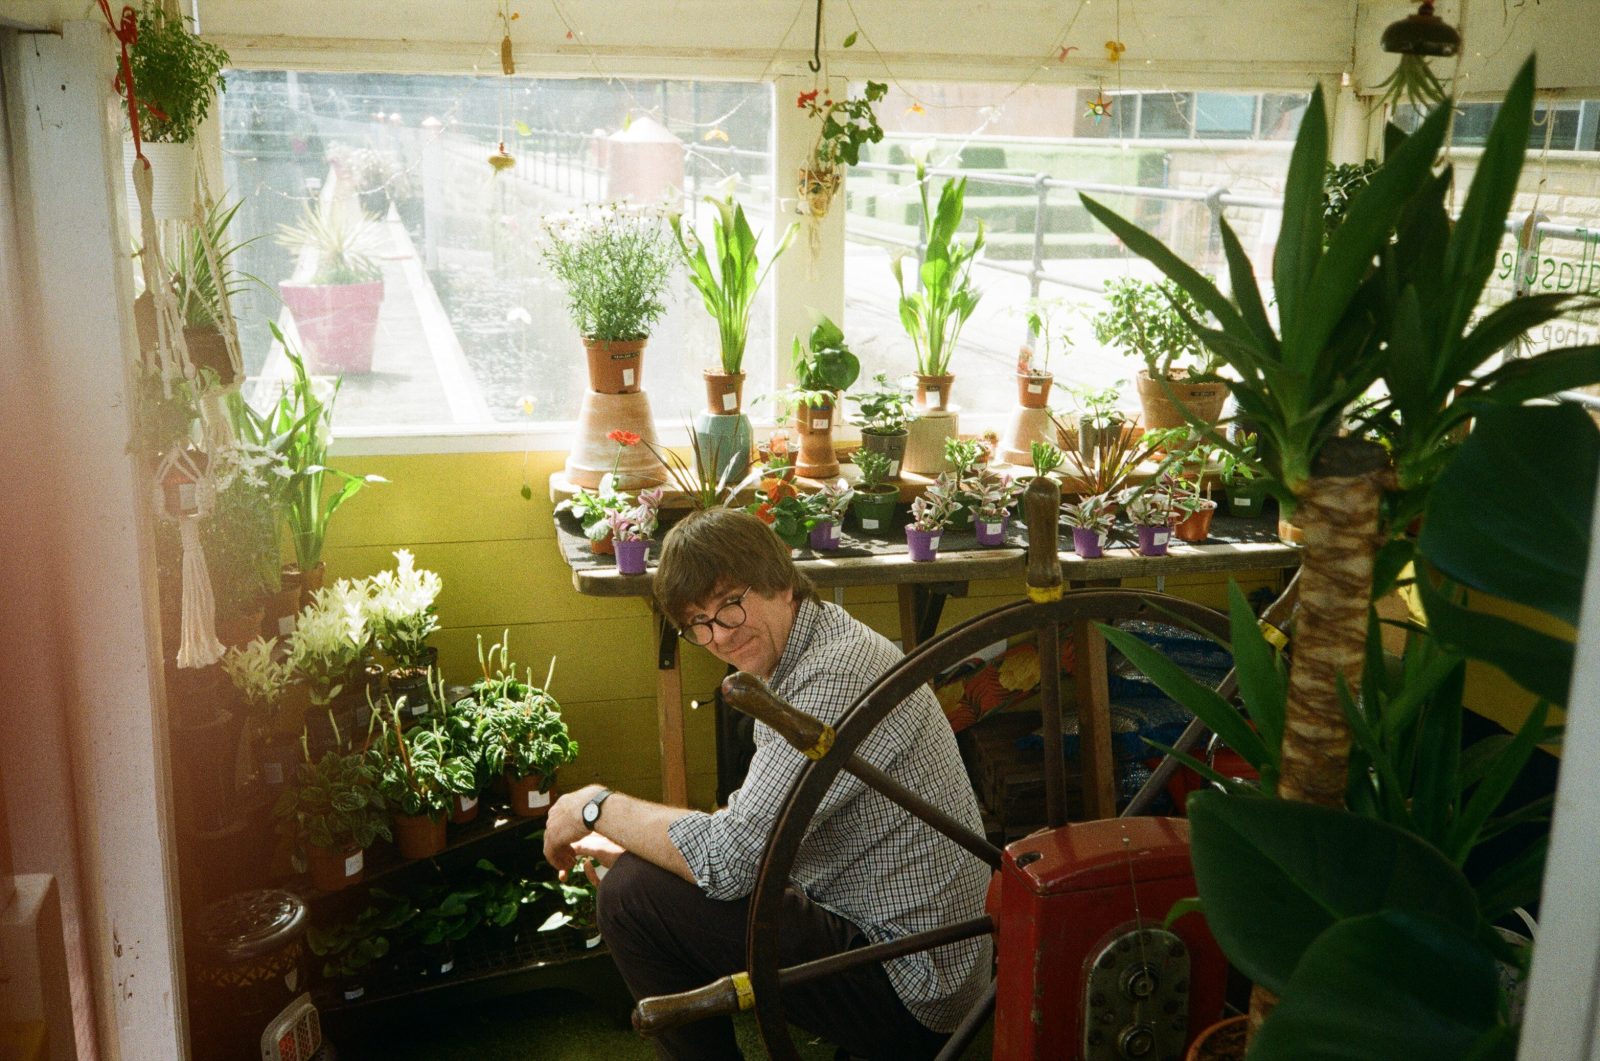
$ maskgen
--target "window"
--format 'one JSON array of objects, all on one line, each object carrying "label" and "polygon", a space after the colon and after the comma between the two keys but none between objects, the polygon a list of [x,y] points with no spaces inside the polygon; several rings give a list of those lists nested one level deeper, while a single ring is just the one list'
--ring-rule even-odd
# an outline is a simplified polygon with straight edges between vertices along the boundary
[{"label": "window", "polygon": [[[630,195],[640,201],[681,190],[691,217],[703,215],[701,200],[732,178],[755,227],[770,231],[772,92],[768,84],[231,71],[222,104],[224,179],[231,198],[244,197],[232,233],[235,238],[266,234],[241,252],[241,267],[271,288],[252,290],[236,302],[247,369],[253,377],[278,378],[284,369],[267,322],[294,323],[274,291],[307,266],[271,238],[333,182],[380,222],[383,289],[370,372],[346,372],[337,409],[338,425],[398,434],[444,425],[473,428],[574,419],[586,380],[581,345],[566,315],[564,295],[546,279],[533,238],[543,213]],[[680,275],[646,353],[645,378],[658,419],[672,423],[699,403],[688,389],[671,385],[713,361],[717,334],[698,297]],[[770,286],[755,309],[747,358],[750,392],[771,389],[772,352]],[[502,141],[516,165],[497,173],[487,161]]]},{"label": "window", "polygon": [[1133,376],[1140,365],[1096,343],[1088,318],[1101,307],[1104,281],[1129,274],[1155,279],[1155,268],[1123,251],[1119,242],[1087,215],[1073,182],[1123,187],[1127,192],[1092,192],[1114,209],[1132,216],[1200,268],[1220,278],[1226,272],[1207,194],[1218,186],[1230,190],[1223,208],[1268,282],[1289,151],[1307,95],[1144,92],[1110,96],[1112,112],[1096,124],[1090,103],[1101,98],[1096,90],[1032,87],[1005,95],[992,87],[936,84],[908,86],[915,100],[893,88],[879,111],[888,137],[868,153],[870,162],[849,174],[845,275],[847,335],[863,361],[863,376],[882,370],[895,377],[913,371],[914,354],[897,315],[898,295],[890,266],[894,255],[917,253],[920,211],[910,164],[912,150],[931,141],[930,165],[968,178],[964,235],[969,238],[979,217],[986,224],[988,245],[974,277],[983,295],[952,360],[957,404],[965,411],[997,417],[1013,406],[1015,358],[1028,333],[1023,314],[1032,294],[1060,304],[1055,317],[1070,335],[1071,349],[1056,349],[1049,366],[1061,384],[1103,387]]}]

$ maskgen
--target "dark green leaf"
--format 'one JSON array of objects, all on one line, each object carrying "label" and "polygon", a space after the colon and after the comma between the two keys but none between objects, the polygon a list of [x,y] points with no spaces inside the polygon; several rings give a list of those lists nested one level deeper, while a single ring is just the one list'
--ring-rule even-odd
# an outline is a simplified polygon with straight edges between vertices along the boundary
[{"label": "dark green leaf", "polygon": [[1489,817],[1505,798],[1532,754],[1543,731],[1549,705],[1541,701],[1529,715],[1520,728],[1512,744],[1494,764],[1451,829],[1444,848],[1445,854],[1460,865],[1478,840],[1478,834]]},{"label": "dark green leaf", "polygon": [[1519,623],[1468,609],[1452,602],[1427,579],[1420,579],[1417,584],[1427,615],[1430,633],[1443,645],[1452,651],[1493,664],[1526,689],[1558,706],[1566,706],[1571,680],[1573,644],[1565,640],[1538,633]]},{"label": "dark green leaf", "polygon": [[1304,301],[1316,297],[1310,289],[1312,277],[1321,257],[1324,231],[1323,177],[1327,167],[1328,145],[1326,111],[1321,85],[1315,88],[1302,118],[1286,177],[1281,226],[1273,263],[1274,287],[1284,334],[1291,334],[1296,330]]}]

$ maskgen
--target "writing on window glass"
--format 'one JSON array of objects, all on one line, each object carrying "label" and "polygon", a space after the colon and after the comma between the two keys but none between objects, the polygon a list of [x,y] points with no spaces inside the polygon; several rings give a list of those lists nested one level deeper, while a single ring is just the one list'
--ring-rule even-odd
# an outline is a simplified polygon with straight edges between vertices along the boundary
[{"label": "writing on window glass", "polygon": [[[1600,291],[1600,233],[1578,227],[1577,238],[1581,244],[1581,250],[1575,259],[1570,255],[1529,255],[1522,258],[1522,279],[1529,290],[1566,291],[1587,294]],[[1510,279],[1516,271],[1518,255],[1514,248],[1500,254],[1497,276],[1501,279]]]}]

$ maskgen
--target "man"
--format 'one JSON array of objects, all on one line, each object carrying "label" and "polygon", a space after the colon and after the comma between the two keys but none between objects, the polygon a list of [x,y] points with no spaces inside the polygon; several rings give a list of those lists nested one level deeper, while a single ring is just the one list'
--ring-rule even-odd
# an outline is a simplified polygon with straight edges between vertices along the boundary
[{"label": "man", "polygon": [[[563,872],[584,854],[610,867],[598,893],[601,931],[635,998],[687,991],[744,968],[747,903],[768,838],[787,791],[806,759],[765,725],[757,724],[755,754],[741,787],[730,795],[727,807],[711,814],[664,806],[592,785],[561,797],[549,812],[545,856]],[[821,602],[781,541],[759,519],[738,511],[712,510],[690,514],[666,535],[654,584],[657,606],[683,636],[738,669],[762,678],[793,706],[832,725],[900,655],[893,645],[834,605]],[[980,915],[990,872],[987,866],[848,774],[840,773],[819,808],[797,857],[785,899],[780,961],[788,965]],[[986,986],[991,969],[991,941],[981,937],[865,967],[783,993],[788,1019],[855,1057],[931,1058]],[[859,748],[857,754],[979,833],[982,823],[950,729],[930,691],[924,686],[890,713]],[[664,1058],[706,1061],[740,1058],[727,1017],[685,1026],[656,1040]]]}]

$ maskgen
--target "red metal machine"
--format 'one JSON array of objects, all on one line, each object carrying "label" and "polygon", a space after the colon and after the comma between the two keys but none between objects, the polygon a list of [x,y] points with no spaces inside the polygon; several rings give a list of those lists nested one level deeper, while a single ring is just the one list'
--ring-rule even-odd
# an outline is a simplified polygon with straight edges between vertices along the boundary
[{"label": "red metal machine", "polygon": [[1180,917],[1168,930],[1160,926],[1174,902],[1196,894],[1185,820],[1162,818],[1119,818],[1067,825],[1011,843],[990,891],[990,912],[998,925],[998,967],[993,1056],[997,1059],[1177,1059],[1197,1032],[1221,1016],[1227,963],[1199,916]]}]

